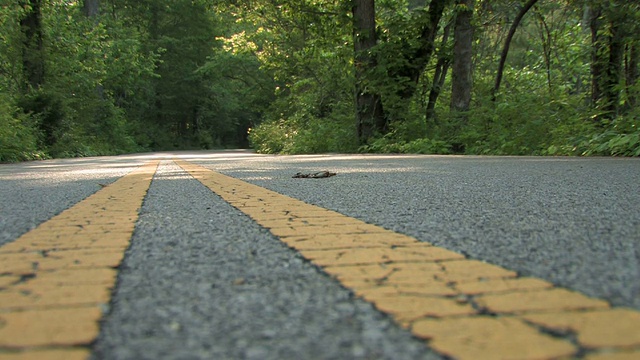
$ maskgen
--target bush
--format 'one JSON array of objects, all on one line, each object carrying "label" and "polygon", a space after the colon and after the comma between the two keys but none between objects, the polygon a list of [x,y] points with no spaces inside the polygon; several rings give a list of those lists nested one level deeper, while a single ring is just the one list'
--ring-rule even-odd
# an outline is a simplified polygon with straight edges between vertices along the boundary
[{"label": "bush", "polygon": [[111,155],[135,151],[139,148],[132,135],[132,124],[126,121],[123,110],[115,105],[109,98],[101,98],[96,96],[79,99],[75,98],[66,99],[63,103],[64,109],[64,117],[58,123],[55,133],[55,142],[46,146],[47,151],[54,157],[75,157]]},{"label": "bush", "polygon": [[[249,131],[249,140],[252,147],[259,153],[276,153],[291,154],[337,152],[354,152],[357,148],[356,128],[353,118],[353,107],[350,96],[345,100],[339,98],[328,100],[323,104],[318,93],[309,90],[305,92],[296,87],[299,92],[288,96],[283,96],[272,104],[270,113],[267,115],[269,119]],[[297,85],[301,86],[302,82]]]},{"label": "bush", "polygon": [[338,119],[326,119],[310,118],[303,124],[297,124],[293,121],[282,120],[264,122],[249,132],[249,140],[253,148],[260,153],[304,154],[309,153],[344,152],[354,152],[357,146],[356,141],[355,126],[351,126]]},{"label": "bush", "polygon": [[46,158],[46,154],[38,150],[38,135],[33,119],[26,115],[20,113],[19,109],[11,104],[9,100],[5,96],[0,96],[0,162],[13,162]]},{"label": "bush", "polygon": [[640,121],[638,121],[638,114],[630,114],[629,116],[616,118],[611,123],[607,124],[604,130],[598,129],[599,131],[593,133],[585,145],[581,155],[627,156],[640,156]]},{"label": "bush", "polygon": [[293,137],[297,135],[297,131],[284,120],[278,121],[267,121],[259,125],[255,128],[249,130],[249,135],[248,135],[251,146],[259,153],[268,154],[275,154],[283,152],[285,148],[289,147]]},{"label": "bush", "polygon": [[389,135],[376,139],[367,145],[360,147],[360,152],[371,153],[391,153],[414,154],[451,154],[452,152],[451,145],[444,141],[426,138],[415,139],[411,141],[397,140],[392,133]]},{"label": "bush", "polygon": [[38,145],[40,149],[46,150],[55,145],[59,138],[68,130],[63,126],[65,115],[61,99],[53,94],[42,90],[31,93],[20,98],[18,105],[24,113],[34,120],[38,135]]}]

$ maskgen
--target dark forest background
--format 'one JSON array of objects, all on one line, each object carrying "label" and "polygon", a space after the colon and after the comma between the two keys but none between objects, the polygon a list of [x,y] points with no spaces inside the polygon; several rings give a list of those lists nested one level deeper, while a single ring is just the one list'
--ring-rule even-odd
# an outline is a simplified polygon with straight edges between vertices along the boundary
[{"label": "dark forest background", "polygon": [[546,155],[640,155],[639,65],[640,57],[640,4],[636,1],[608,0],[429,0],[83,0],[0,0],[0,161],[115,154],[151,150],[200,149],[251,147],[263,153],[363,152]]}]

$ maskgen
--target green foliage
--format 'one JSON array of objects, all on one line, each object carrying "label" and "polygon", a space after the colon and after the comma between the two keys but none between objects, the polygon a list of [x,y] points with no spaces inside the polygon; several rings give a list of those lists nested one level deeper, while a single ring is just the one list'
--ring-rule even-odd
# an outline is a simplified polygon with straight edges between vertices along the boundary
[{"label": "green foliage", "polygon": [[[465,113],[450,112],[451,75],[446,73],[433,118],[426,122],[426,105],[436,69],[436,55],[428,65],[414,59],[425,49],[422,37],[428,8],[403,0],[376,0],[378,44],[370,52],[376,63],[359,83],[369,93],[380,95],[389,130],[358,149],[354,100],[355,71],[350,1],[312,0],[214,2],[203,0],[103,0],[100,16],[88,19],[81,12],[82,1],[48,1],[42,6],[46,78],[40,89],[26,89],[23,71],[23,37],[20,20],[25,10],[16,2],[0,6],[0,161],[16,161],[41,158],[114,154],[147,149],[204,149],[251,145],[261,153],[377,152],[441,154],[593,155],[640,156],[639,111],[635,108],[640,94],[638,70],[640,39],[637,29],[640,9],[636,3],[617,1],[592,1],[593,6],[604,5],[602,19],[622,24],[625,57],[618,71],[625,72],[613,89],[620,95],[614,111],[605,108],[599,100],[591,101],[593,49],[591,33],[582,2],[569,1],[541,2],[523,20],[511,45],[501,91],[492,102],[491,93],[499,54],[509,25],[518,10],[510,1],[476,2],[472,109]],[[435,54],[446,60],[451,55],[452,36],[445,42],[443,29],[458,9],[449,1],[435,43]],[[613,22],[604,22],[598,33],[599,49],[606,52]],[[417,82],[415,68],[422,71]]]},{"label": "green foliage", "polygon": [[396,121],[391,124],[392,128],[390,132],[382,136],[373,139],[367,144],[360,147],[357,151],[367,153],[404,153],[427,154],[451,154],[453,151],[451,144],[436,133],[434,129],[429,130],[423,116],[416,115],[405,121]]},{"label": "green foliage", "polygon": [[32,119],[28,115],[24,114],[15,106],[11,102],[5,95],[0,95],[0,162],[12,162],[28,160],[33,160],[46,158],[46,154],[38,150],[38,131]]},{"label": "green foliage", "polygon": [[[19,4],[2,6],[0,14],[0,89],[8,91],[27,115],[22,117],[32,124],[37,150],[58,157],[114,154],[145,149],[211,148],[246,144],[246,129],[259,120],[273,89],[273,85],[266,85],[266,91],[257,91],[244,85],[243,81],[257,79],[254,83],[271,81],[259,69],[260,63],[236,58],[228,62],[220,51],[218,23],[232,29],[236,19],[220,12],[209,2],[192,0],[141,2],[126,0],[104,0],[99,16],[88,18],[81,13],[82,2],[46,2],[42,9],[46,66],[44,86],[36,92],[22,88],[22,36],[19,22],[24,10]],[[252,70],[243,79],[227,80],[239,68]]]},{"label": "green foliage", "polygon": [[124,28],[121,21],[108,16],[101,16],[97,20],[84,18],[77,7],[62,4],[53,5],[46,14],[47,34],[47,80],[45,86],[47,93],[55,96],[64,112],[56,126],[58,134],[55,142],[48,145],[47,150],[52,156],[63,157],[117,154],[141,149],[134,143],[133,134],[137,121],[135,112],[128,113],[127,106],[137,97],[138,103],[142,102],[137,90],[144,87],[143,82],[153,78],[155,54],[143,52],[140,37],[135,31]]},{"label": "green foliage", "polygon": [[0,92],[14,94],[18,92],[21,86],[21,75],[22,67],[18,65],[22,55],[20,47],[14,45],[23,40],[20,29],[19,20],[24,11],[16,1],[15,4],[0,6]]},{"label": "green foliage", "polygon": [[343,105],[334,107],[332,112],[328,116],[321,118],[314,116],[310,113],[303,114],[297,113],[295,118],[266,121],[250,131],[249,140],[258,153],[276,153],[291,154],[337,152],[354,152],[357,147],[357,140],[351,115],[352,107]]},{"label": "green foliage", "polygon": [[[345,16],[351,10],[343,3],[322,0],[318,1],[292,1],[276,5],[270,2],[242,3],[234,9],[242,23],[250,21],[252,26],[245,25],[245,29],[225,38],[225,48],[234,54],[238,61],[240,54],[252,54],[259,63],[260,69],[270,75],[275,82],[260,81],[260,90],[271,91],[268,103],[260,101],[262,112],[252,120],[249,140],[257,151],[265,153],[291,153],[342,152],[355,150],[356,128],[353,122],[353,52],[349,19]],[[250,86],[255,83],[245,80]],[[267,99],[265,92],[261,99]]]},{"label": "green foliage", "polygon": [[65,129],[63,125],[65,115],[62,102],[58,96],[44,91],[35,91],[24,96],[18,101],[18,105],[25,114],[29,116],[35,125],[38,135],[38,146],[42,149],[47,149],[56,144],[56,143]]},{"label": "green foliage", "polygon": [[614,119],[611,123],[607,125],[604,131],[594,133],[591,137],[586,145],[586,150],[583,151],[581,155],[627,156],[640,156],[640,122],[636,116],[635,119],[625,118],[620,118]]},{"label": "green foliage", "polygon": [[398,140],[394,138],[393,134],[389,134],[374,140],[370,144],[360,147],[359,151],[367,153],[391,153],[414,154],[452,154],[451,145],[444,141],[440,140],[425,138],[416,139],[411,141]]},{"label": "green foliage", "polygon": [[272,78],[265,72],[260,69],[260,63],[256,56],[245,48],[232,48],[227,51],[219,48],[197,72],[207,82],[211,100],[206,103],[199,111],[198,126],[201,138],[200,147],[205,148],[219,147],[229,143],[249,147],[246,138],[248,129],[261,121],[262,114],[273,99],[273,94],[272,90],[275,86]]},{"label": "green foliage", "polygon": [[52,155],[56,157],[69,157],[105,155],[126,153],[138,150],[139,146],[135,142],[128,124],[124,116],[124,111],[108,101],[97,102],[89,102],[87,108],[82,109],[84,113],[91,114],[93,121],[88,122],[81,127],[72,127],[65,133],[51,150]]},{"label": "green foliage", "polygon": [[[591,48],[589,35],[581,25],[582,8],[565,3],[542,3],[531,16],[526,17],[514,39],[504,76],[504,89],[495,102],[490,99],[498,55],[504,36],[505,22],[511,21],[517,9],[501,2],[483,8],[476,23],[486,25],[477,29],[474,100],[471,111],[463,114],[451,113],[448,108],[450,81],[449,76],[436,109],[438,115],[435,120],[425,123],[425,89],[430,89],[434,68],[429,66],[418,84],[412,84],[402,71],[411,68],[410,55],[417,50],[420,25],[424,9],[408,10],[404,2],[378,1],[378,45],[371,51],[378,65],[371,70],[365,85],[368,90],[381,95],[384,108],[390,122],[390,131],[358,150],[366,152],[515,155],[549,155],[634,154],[635,132],[598,128],[592,120],[598,111],[588,105]],[[251,143],[261,152],[289,153],[331,151],[325,129],[332,129],[337,123],[320,110],[324,92],[336,93],[336,89],[353,88],[351,64],[340,62],[339,58],[324,59],[316,56],[320,39],[325,42],[333,37],[321,32],[309,31],[303,39],[296,37],[298,27],[309,15],[286,11],[285,17],[291,23],[272,25],[260,35],[266,49],[260,60],[276,74],[276,78],[285,82],[276,93],[277,98],[265,114],[267,121],[251,132]],[[327,103],[345,107],[353,99],[351,94],[340,92]],[[265,2],[262,15],[274,10]],[[449,44],[440,50],[446,58]],[[448,19],[454,9],[450,7],[444,18]],[[343,41],[351,42],[347,34],[342,34]],[[405,95],[413,90],[418,90],[411,98]],[[318,3],[305,2],[305,6],[313,6]],[[332,83],[328,79],[345,79]],[[334,71],[340,68],[344,77]],[[346,51],[341,56],[354,56]],[[322,69],[316,72],[308,69]]]},{"label": "green foliage", "polygon": [[287,150],[293,146],[293,139],[297,134],[297,130],[298,129],[284,121],[267,121],[269,122],[264,122],[254,129],[249,129],[249,140],[253,148],[259,153],[270,154],[283,153],[287,153]]}]

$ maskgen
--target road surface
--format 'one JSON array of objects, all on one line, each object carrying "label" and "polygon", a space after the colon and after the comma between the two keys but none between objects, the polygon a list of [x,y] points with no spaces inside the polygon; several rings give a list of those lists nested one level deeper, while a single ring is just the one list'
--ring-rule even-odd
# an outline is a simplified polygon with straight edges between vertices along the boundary
[{"label": "road surface", "polygon": [[[354,359],[535,358],[640,359],[640,211],[640,163],[639,159],[357,155],[268,156],[242,151],[137,154],[124,156],[46,161],[0,165],[0,337],[0,359],[28,358],[161,359]],[[320,179],[291,178],[296,172],[334,171],[338,175]]]}]

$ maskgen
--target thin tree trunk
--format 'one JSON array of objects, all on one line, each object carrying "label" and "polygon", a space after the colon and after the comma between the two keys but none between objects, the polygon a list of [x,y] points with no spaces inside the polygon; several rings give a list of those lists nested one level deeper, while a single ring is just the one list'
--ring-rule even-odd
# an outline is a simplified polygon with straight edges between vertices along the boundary
[{"label": "thin tree trunk", "polygon": [[45,78],[44,48],[43,41],[42,18],[41,10],[42,0],[23,0],[20,5],[28,9],[25,15],[20,21],[20,25],[24,34],[24,39],[22,51],[22,58],[23,72],[27,88],[26,93],[31,89],[38,89],[44,84]]},{"label": "thin tree trunk", "polygon": [[[100,5],[100,0],[84,0],[83,3],[82,13],[89,19],[94,20],[92,21],[97,22],[99,13]],[[101,84],[97,84],[95,89],[96,93],[100,99],[104,99],[104,88]]]},{"label": "thin tree trunk", "polygon": [[377,133],[387,131],[387,124],[382,107],[380,95],[371,93],[366,88],[368,72],[374,68],[376,64],[375,59],[371,56],[370,51],[376,44],[375,0],[354,0],[352,10],[353,18],[353,33],[355,57],[356,94],[355,94],[357,130],[358,138],[361,144],[365,143]]},{"label": "thin tree trunk", "polygon": [[452,91],[450,109],[455,112],[465,112],[470,109],[472,86],[472,67],[473,41],[474,29],[472,23],[474,0],[456,0],[456,7],[460,9],[456,15],[454,34],[454,43],[452,73]]},{"label": "thin tree trunk", "polygon": [[414,83],[417,83],[424,69],[429,62],[435,48],[435,40],[438,32],[440,20],[442,17],[447,1],[448,0],[431,0],[429,6],[428,15],[429,21],[427,25],[423,28],[420,39],[422,44],[415,56],[416,67],[411,77]]},{"label": "thin tree trunk", "polygon": [[539,1],[537,0],[528,0],[516,16],[507,36],[500,59],[497,73],[495,83],[492,94],[492,100],[495,101],[497,94],[499,90],[503,75],[504,68],[512,39],[515,34],[516,30],[525,14]]},{"label": "thin tree trunk", "polygon": [[427,19],[419,19],[418,21],[424,24],[418,39],[419,46],[415,47],[408,44],[409,51],[398,55],[404,57],[404,65],[389,70],[390,81],[402,85],[398,87],[397,94],[400,99],[407,100],[411,98],[415,93],[420,78],[423,73],[425,68],[430,61],[435,48],[435,41],[439,28],[439,24],[447,4],[450,0],[431,0],[428,9],[424,15]]},{"label": "thin tree trunk", "polygon": [[547,83],[550,94],[552,91],[551,64],[551,48],[552,44],[551,31],[543,15],[540,11],[535,11],[537,16],[540,24],[540,35],[543,46],[543,53],[544,59],[547,78]]},{"label": "thin tree trunk", "polygon": [[604,43],[599,34],[600,28],[600,18],[602,14],[602,8],[592,8],[590,12],[589,26],[591,34],[591,102],[594,107],[598,104],[602,96],[602,85],[601,83],[604,72],[605,74],[604,63],[602,58],[603,54],[606,50]]},{"label": "thin tree trunk", "polygon": [[625,63],[625,77],[627,97],[627,108],[632,108],[636,106],[637,102],[637,93],[633,89],[637,82],[639,77],[638,66],[640,58],[640,53],[639,48],[636,44],[628,45],[627,53]]},{"label": "thin tree trunk", "polygon": [[[438,32],[440,20],[442,17],[447,1],[445,0],[432,0],[429,5],[428,15],[429,21],[422,31],[420,40],[422,45],[414,56],[414,62],[415,66],[410,76],[413,83],[417,84],[419,79],[427,64],[428,64],[435,49],[435,40]],[[409,97],[414,94],[412,92]]]},{"label": "thin tree trunk", "polygon": [[447,74],[450,62],[450,57],[448,53],[445,49],[449,38],[450,30],[453,25],[452,21],[444,28],[441,46],[441,51],[438,58],[431,88],[429,94],[426,110],[426,118],[427,122],[431,120],[435,119],[435,107]]}]

